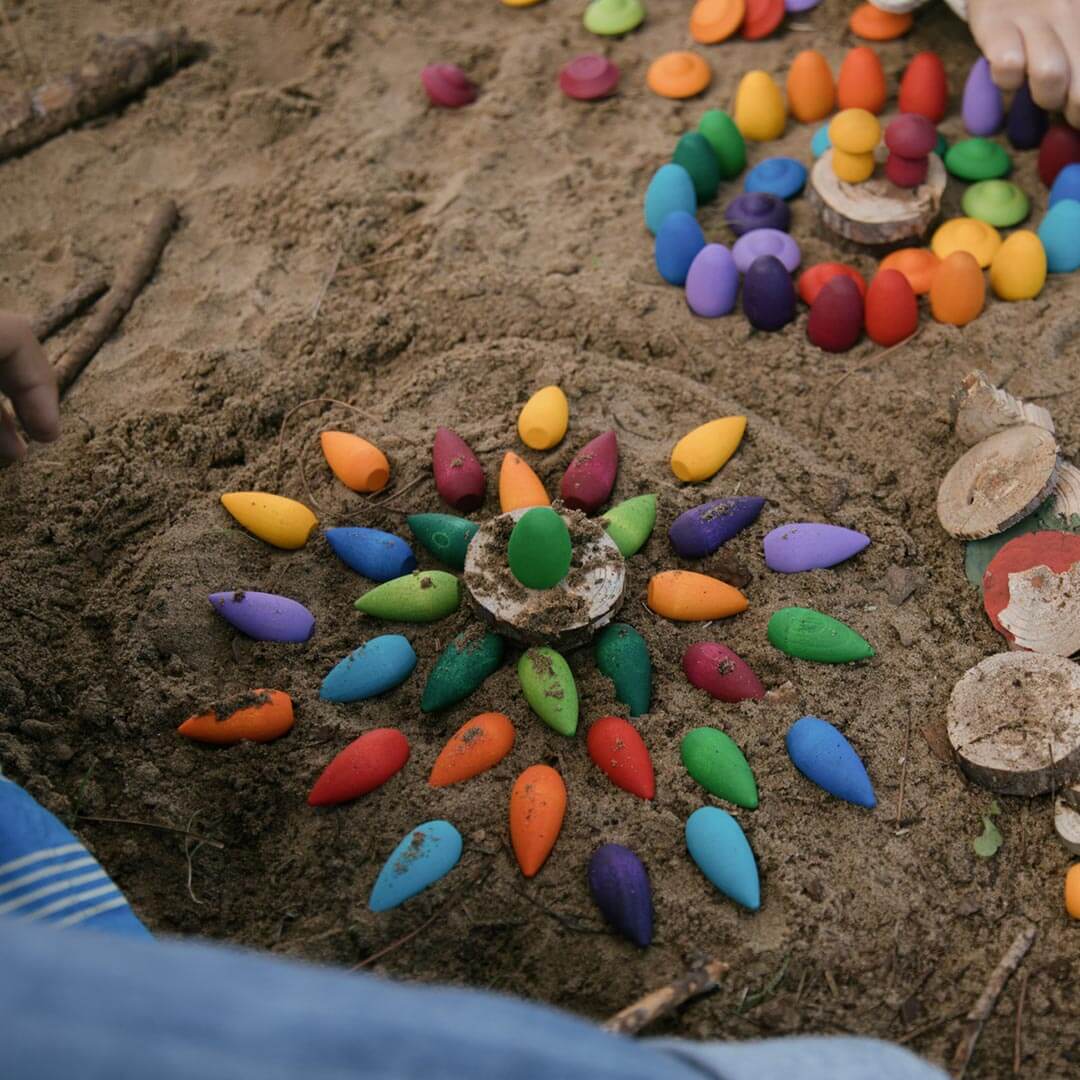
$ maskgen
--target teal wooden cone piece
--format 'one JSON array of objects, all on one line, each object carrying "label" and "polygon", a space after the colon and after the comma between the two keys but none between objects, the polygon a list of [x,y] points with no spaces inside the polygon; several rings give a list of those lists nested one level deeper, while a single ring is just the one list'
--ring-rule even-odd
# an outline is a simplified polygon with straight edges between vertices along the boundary
[{"label": "teal wooden cone piece", "polygon": [[706,806],[698,809],[689,817],[685,828],[686,844],[691,857],[709,881],[720,891],[749,910],[755,911],[760,909],[760,882],[756,860],[740,825],[730,814],[716,807]]},{"label": "teal wooden cone piece", "polygon": [[447,565],[459,570],[463,569],[468,546],[479,528],[478,524],[458,516],[439,513],[427,513],[407,516],[407,523],[417,541],[435,557]]},{"label": "teal wooden cone piece", "polygon": [[656,495],[646,494],[629,499],[608,510],[601,519],[602,526],[616,544],[624,558],[628,558],[637,553],[645,544],[654,528],[656,516]]},{"label": "teal wooden cone piece", "polygon": [[569,570],[572,556],[572,547],[568,529],[561,516],[548,507],[536,507],[529,510],[517,521],[510,535],[507,552],[510,569],[517,580],[529,589],[550,589],[564,579]]},{"label": "teal wooden cone piece", "polygon": [[825,663],[844,663],[871,658],[876,654],[871,645],[853,629],[842,622],[815,610],[801,607],[788,607],[774,613],[767,626],[767,638],[779,650],[793,657]]},{"label": "teal wooden cone piece", "polygon": [[371,590],[355,601],[355,607],[365,614],[389,621],[414,622],[433,622],[456,611],[460,602],[459,582],[455,576],[443,571],[418,571],[384,583]]},{"label": "teal wooden cone piece", "polygon": [[421,706],[422,712],[433,712],[448,708],[470,695],[502,664],[505,640],[499,635],[491,632],[481,633],[466,631],[455,638],[439,656],[427,680],[422,695]]},{"label": "teal wooden cone piece", "polygon": [[752,771],[744,755],[736,743],[722,731],[708,727],[699,727],[689,732],[681,741],[680,748],[683,764],[694,780],[715,796],[749,809],[756,809],[759,801],[757,785]]},{"label": "teal wooden cone piece", "polygon": [[612,623],[601,631],[595,640],[595,657],[598,670],[613,681],[616,697],[628,708],[630,716],[635,717],[648,712],[650,707],[652,688],[652,669],[650,657],[645,640],[633,627],[622,623]]},{"label": "teal wooden cone piece", "polygon": [[528,649],[522,656],[518,665],[518,675],[526,701],[542,720],[559,733],[568,736],[574,736],[578,721],[578,697],[575,683],[568,664],[560,654],[546,647]]}]

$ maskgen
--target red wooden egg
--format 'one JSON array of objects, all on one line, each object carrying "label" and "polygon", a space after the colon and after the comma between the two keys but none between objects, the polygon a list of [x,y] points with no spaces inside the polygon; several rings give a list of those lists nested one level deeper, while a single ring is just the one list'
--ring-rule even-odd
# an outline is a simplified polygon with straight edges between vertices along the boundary
[{"label": "red wooden egg", "polygon": [[828,282],[821,291],[811,308],[807,326],[807,335],[810,341],[826,351],[835,352],[847,351],[857,343],[862,333],[864,317],[864,304],[862,295],[853,281],[847,276],[837,276]]},{"label": "red wooden egg", "polygon": [[626,719],[608,715],[596,721],[589,730],[587,738],[588,753],[594,762],[616,786],[644,799],[653,799],[655,792],[654,770],[649,753],[639,733]]},{"label": "red wooden egg", "polygon": [[1080,161],[1080,132],[1064,124],[1059,124],[1051,127],[1040,143],[1038,158],[1038,170],[1042,181],[1048,188],[1052,185],[1057,175],[1066,165]]},{"label": "red wooden egg", "polygon": [[308,797],[308,804],[312,806],[334,805],[355,799],[378,788],[405,765],[410,753],[408,740],[399,730],[392,728],[380,728],[366,732],[343,749],[326,767],[314,785]]},{"label": "red wooden egg", "polygon": [[560,495],[567,507],[591,513],[597,510],[607,501],[614,485],[618,464],[618,443],[615,431],[609,431],[592,440],[579,451],[567,468],[560,483]]},{"label": "red wooden egg", "polygon": [[885,163],[885,172],[888,179],[898,187],[909,188],[916,188],[925,182],[929,167],[928,157],[910,158],[902,156],[896,153],[890,153]]},{"label": "red wooden egg", "polygon": [[898,104],[900,112],[920,115],[935,124],[942,120],[946,112],[948,100],[948,85],[944,64],[935,52],[921,52],[914,57],[907,66],[900,82]]},{"label": "red wooden egg", "polygon": [[917,299],[907,278],[897,270],[880,270],[870,283],[865,302],[865,323],[868,336],[876,343],[885,346],[890,346],[898,343],[911,335],[917,327],[919,315]]},{"label": "red wooden egg", "polygon": [[837,101],[840,109],[862,108],[876,114],[881,112],[887,99],[887,87],[884,72],[879,58],[871,47],[860,46],[849,50],[841,66],[837,83]]},{"label": "red wooden egg", "polygon": [[809,306],[813,304],[821,290],[827,282],[838,276],[848,276],[856,285],[862,296],[866,294],[866,283],[860,272],[854,268],[838,262],[824,262],[810,267],[799,276],[797,287],[800,299]]},{"label": "red wooden egg", "polygon": [[925,158],[933,151],[937,143],[937,132],[932,123],[923,116],[912,114],[899,116],[889,123],[885,130],[884,141],[889,150],[906,158],[914,159]]},{"label": "red wooden egg", "polygon": [[467,513],[479,508],[483,502],[486,485],[486,477],[482,466],[467,443],[451,429],[440,427],[436,433],[433,448],[433,468],[436,486],[441,497],[461,513]]},{"label": "red wooden egg", "polygon": [[699,642],[690,646],[684,654],[682,664],[684,672],[691,684],[723,702],[733,703],[747,699],[762,699],[765,694],[764,686],[746,662],[725,645],[713,642]]}]

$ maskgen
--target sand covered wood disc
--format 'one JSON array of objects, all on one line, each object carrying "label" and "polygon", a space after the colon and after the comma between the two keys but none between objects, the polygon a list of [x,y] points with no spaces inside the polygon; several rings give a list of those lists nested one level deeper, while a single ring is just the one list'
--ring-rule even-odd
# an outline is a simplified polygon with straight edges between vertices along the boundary
[{"label": "sand covered wood disc", "polygon": [[1068,850],[1075,854],[1080,855],[1080,810],[1069,803],[1063,797],[1057,799],[1055,805],[1055,830],[1060,840]]},{"label": "sand covered wood disc", "polygon": [[1033,511],[1050,495],[1056,483],[1058,468],[1058,447],[1053,434],[1036,425],[1024,424],[1007,429],[989,437],[968,450],[948,472],[939,488],[937,510],[941,524],[951,535],[964,539],[978,539],[1001,532]]},{"label": "sand covered wood disc", "polygon": [[1059,465],[1058,473],[1053,495],[1053,513],[1064,519],[1064,526],[1073,527],[1076,523],[1074,519],[1080,517],[1080,469],[1071,463],[1062,461]]},{"label": "sand covered wood disc", "polygon": [[965,773],[974,781],[998,793],[1033,796],[1064,787],[1080,778],[1080,667],[1060,657],[1018,652],[992,655],[968,671],[954,687],[947,709],[948,735]]},{"label": "sand covered wood disc", "polygon": [[1019,424],[1032,424],[1053,433],[1055,428],[1050,412],[1043,407],[1024,402],[1003,389],[995,387],[983,371],[973,370],[963,380],[951,403],[956,436],[967,446],[971,446],[1000,431]]}]

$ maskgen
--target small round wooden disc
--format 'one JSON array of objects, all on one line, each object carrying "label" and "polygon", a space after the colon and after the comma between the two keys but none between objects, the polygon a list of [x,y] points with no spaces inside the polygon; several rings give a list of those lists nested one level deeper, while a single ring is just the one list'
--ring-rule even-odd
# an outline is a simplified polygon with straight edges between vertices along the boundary
[{"label": "small round wooden disc", "polygon": [[1062,461],[1059,465],[1058,473],[1053,495],[1053,512],[1064,519],[1066,526],[1074,526],[1073,518],[1080,517],[1080,469],[1071,463]]},{"label": "small round wooden disc", "polygon": [[625,585],[625,564],[618,547],[597,521],[575,511],[561,511],[571,533],[574,555],[568,577],[549,590],[526,589],[512,574],[506,556],[506,546],[514,524],[526,512],[526,508],[499,515],[481,526],[467,549],[463,579],[465,591],[483,619],[506,637],[526,645],[546,644],[556,648],[571,648],[587,643],[595,632],[610,622],[621,604]]},{"label": "small round wooden disc", "polygon": [[979,539],[1001,532],[1033,511],[1049,496],[1056,483],[1058,467],[1058,447],[1054,435],[1040,427],[1025,423],[992,435],[967,451],[948,472],[940,486],[937,501],[938,517],[944,529],[956,538]]},{"label": "small round wooden disc", "polygon": [[1059,838],[1066,848],[1074,854],[1080,855],[1080,811],[1070,804],[1063,798],[1057,798],[1055,805],[1055,830]]},{"label": "small round wooden disc", "polygon": [[1080,667],[1066,659],[1024,652],[993,654],[968,671],[954,686],[947,709],[947,732],[964,772],[974,781],[997,793],[1034,796],[1064,787],[1080,778]]},{"label": "small round wooden disc", "polygon": [[975,369],[965,377],[951,403],[956,436],[967,446],[972,446],[993,434],[1021,423],[1030,423],[1054,433],[1055,429],[1051,414],[1043,407],[1022,401],[1003,389],[995,387],[983,372]]},{"label": "small round wooden disc", "polygon": [[927,179],[921,186],[911,189],[899,187],[882,175],[876,174],[864,183],[852,184],[840,180],[833,169],[832,150],[828,150],[818,160],[811,171],[809,192],[819,211],[822,221],[832,230],[847,239],[869,246],[889,245],[923,236],[938,215],[947,179],[946,169],[937,154],[930,154]]},{"label": "small round wooden disc", "polygon": [[1080,784],[1075,784],[1063,789],[1060,794],[1062,799],[1068,804],[1078,810],[1080,810]]}]

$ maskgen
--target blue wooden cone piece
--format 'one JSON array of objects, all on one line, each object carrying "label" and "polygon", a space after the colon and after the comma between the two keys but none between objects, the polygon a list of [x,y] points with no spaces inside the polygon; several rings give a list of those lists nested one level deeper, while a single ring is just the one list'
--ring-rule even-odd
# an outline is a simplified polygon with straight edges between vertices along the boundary
[{"label": "blue wooden cone piece", "polygon": [[373,697],[399,685],[411,674],[417,663],[417,657],[408,639],[401,635],[384,635],[369,640],[340,662],[327,674],[320,687],[320,698],[336,702],[353,702]]},{"label": "blue wooden cone piece", "polygon": [[354,571],[377,582],[385,582],[411,573],[417,566],[416,558],[409,544],[398,536],[381,530],[359,527],[340,527],[327,529],[324,534],[333,552]]},{"label": "blue wooden cone piece", "polygon": [[702,558],[715,552],[718,548],[756,520],[766,500],[760,497],[736,496],[715,499],[688,510],[677,517],[669,530],[669,538],[677,554],[683,558]]},{"label": "blue wooden cone piece", "polygon": [[419,825],[404,837],[381,869],[369,899],[369,909],[374,912],[382,912],[397,906],[441,879],[458,863],[462,848],[462,839],[457,829],[446,820],[432,820]]},{"label": "blue wooden cone piece", "polygon": [[833,796],[872,809],[877,803],[870,780],[862,760],[841,732],[831,724],[814,716],[805,716],[795,722],[787,733],[786,744],[789,755],[795,767],[810,780]]},{"label": "blue wooden cone piece", "polygon": [[287,597],[255,591],[235,590],[210,594],[209,600],[215,612],[237,629],[255,640],[288,643],[300,643],[308,641],[314,632],[315,622],[314,616],[304,605]]},{"label": "blue wooden cone piece", "polygon": [[0,775],[0,918],[47,923],[60,927],[75,927],[145,938],[152,936],[132,911],[125,897],[90,853],[62,823],[19,786]]},{"label": "blue wooden cone piece", "polygon": [[697,809],[688,819],[685,830],[687,847],[692,858],[704,875],[717,889],[736,902],[753,911],[760,909],[760,884],[756,860],[743,831],[733,816],[718,808],[708,806]]},{"label": "blue wooden cone piece", "polygon": [[587,873],[589,888],[597,905],[607,921],[620,933],[639,947],[645,948],[651,943],[653,931],[653,913],[652,896],[646,868],[634,852],[621,845],[609,843],[598,848],[589,861]]}]

